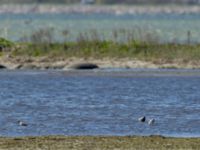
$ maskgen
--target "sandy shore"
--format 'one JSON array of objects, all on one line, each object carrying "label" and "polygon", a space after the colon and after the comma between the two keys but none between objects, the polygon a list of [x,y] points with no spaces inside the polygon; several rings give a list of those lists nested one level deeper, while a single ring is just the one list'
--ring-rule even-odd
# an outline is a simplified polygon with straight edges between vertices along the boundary
[{"label": "sandy shore", "polygon": [[98,59],[90,58],[86,59],[82,58],[56,58],[58,59],[52,58],[47,58],[43,57],[37,58],[29,58],[19,57],[15,58],[5,57],[1,57],[0,60],[0,65],[5,67],[6,68],[11,70],[16,69],[39,69],[43,70],[48,69],[56,69],[65,70],[69,69],[76,64],[90,63],[95,64],[101,68],[151,68],[155,69],[160,68],[171,68],[176,69],[174,68],[181,69],[179,68],[190,69],[199,69],[200,67],[200,62],[189,62],[185,63],[181,61],[171,62],[169,63],[160,61],[152,62],[138,60],[127,58],[110,58]]},{"label": "sandy shore", "polygon": [[52,150],[199,150],[200,144],[200,138],[170,138],[159,136],[142,137],[136,136],[119,137],[115,137],[109,136],[111,137],[95,136],[96,137],[88,136],[78,136],[74,137],[56,136],[48,136],[46,137],[40,137],[6,138],[0,138],[0,149],[3,150],[23,150],[27,149],[32,150],[47,150],[45,149]]}]

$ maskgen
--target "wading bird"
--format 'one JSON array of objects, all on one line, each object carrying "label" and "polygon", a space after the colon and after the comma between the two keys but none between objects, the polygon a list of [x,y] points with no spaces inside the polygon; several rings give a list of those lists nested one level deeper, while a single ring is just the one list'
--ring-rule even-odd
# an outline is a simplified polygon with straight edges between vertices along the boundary
[{"label": "wading bird", "polygon": [[18,125],[21,126],[28,126],[28,124],[22,121],[18,121]]},{"label": "wading bird", "polygon": [[138,118],[138,121],[143,122],[145,122],[146,118],[145,116]]},{"label": "wading bird", "polygon": [[149,125],[153,125],[155,123],[155,119],[150,119],[148,122]]}]

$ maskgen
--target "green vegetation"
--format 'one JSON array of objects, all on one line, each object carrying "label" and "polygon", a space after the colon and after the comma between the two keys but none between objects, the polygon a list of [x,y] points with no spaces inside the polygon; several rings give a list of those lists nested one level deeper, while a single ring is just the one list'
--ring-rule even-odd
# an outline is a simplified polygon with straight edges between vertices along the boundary
[{"label": "green vegetation", "polygon": [[0,57],[3,56],[3,52],[8,50],[8,51],[12,50],[12,48],[16,45],[14,43],[10,41],[3,38],[0,38]]},{"label": "green vegetation", "polygon": [[167,138],[159,136],[141,137],[132,136],[126,137],[106,137],[78,136],[74,137],[54,136],[49,136],[47,137],[34,137],[12,138],[0,138],[0,149],[2,150],[6,149],[7,150],[14,149],[16,150],[21,149],[19,150],[27,149],[31,150],[40,149],[47,150],[45,149],[52,150],[56,150],[54,149],[63,150],[111,150],[115,149],[122,150],[136,150],[140,149],[151,150],[187,150],[198,150],[200,146],[200,139],[198,138]]},{"label": "green vegetation", "polygon": [[140,60],[149,61],[156,63],[169,63],[175,61],[185,62],[186,63],[192,61],[200,61],[200,44],[195,45],[175,44],[161,44],[141,42],[136,41],[132,41],[128,43],[122,43],[110,41],[79,41],[77,42],[55,43],[24,43],[18,44],[18,48],[15,48],[10,52],[13,57],[18,56],[24,57],[22,56],[37,57],[47,56],[50,58],[54,57],[55,59],[60,57],[65,58],[73,57],[82,58],[95,58],[99,59],[104,58],[132,58]]},{"label": "green vegetation", "polygon": [[[142,34],[142,40],[135,38],[132,33],[124,30],[123,31],[113,31],[113,40],[106,40],[99,35],[95,30],[88,33],[80,33],[75,41],[71,41],[67,40],[69,35],[69,31],[63,31],[63,35],[65,40],[62,42],[56,42],[54,36],[53,29],[47,29],[41,29],[35,32],[23,42],[19,42],[15,43],[9,41],[2,38],[0,40],[0,46],[4,49],[1,55],[5,55],[9,54],[12,58],[19,57],[25,58],[30,57],[41,57],[45,56],[47,58],[68,58],[72,57],[83,58],[92,58],[96,59],[109,58],[125,58],[134,59],[151,62],[155,64],[165,64],[169,63],[177,62],[182,64],[193,63],[199,64],[200,60],[200,44],[193,44],[187,41],[187,44],[169,43],[160,43],[157,37],[153,35],[147,34]],[[123,39],[123,41],[120,40]]]},{"label": "green vegetation", "polygon": [[8,47],[7,48],[14,46],[14,43],[10,41],[3,38],[0,38],[0,45],[1,49]]}]

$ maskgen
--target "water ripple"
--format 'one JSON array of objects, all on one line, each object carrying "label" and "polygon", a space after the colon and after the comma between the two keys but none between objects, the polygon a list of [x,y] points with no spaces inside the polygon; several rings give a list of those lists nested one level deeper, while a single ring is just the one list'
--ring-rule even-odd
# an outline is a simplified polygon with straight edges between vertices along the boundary
[{"label": "water ripple", "polygon": [[[150,75],[146,76],[138,76],[138,71],[136,77],[134,72],[122,71],[124,76],[115,76],[117,71],[101,74],[102,70],[98,73],[90,73],[90,75],[84,75],[80,71],[76,76],[70,75],[70,76],[62,72],[18,71],[1,71],[0,74],[0,127],[0,136],[7,136],[43,135],[134,135],[144,135],[157,134],[175,136],[200,136],[200,113],[200,76],[175,75],[159,76]],[[143,115],[147,116],[147,120],[155,117],[156,121],[152,127],[145,123],[141,123],[136,120]],[[22,127],[17,125],[17,120],[22,120],[28,123],[28,127]]]}]

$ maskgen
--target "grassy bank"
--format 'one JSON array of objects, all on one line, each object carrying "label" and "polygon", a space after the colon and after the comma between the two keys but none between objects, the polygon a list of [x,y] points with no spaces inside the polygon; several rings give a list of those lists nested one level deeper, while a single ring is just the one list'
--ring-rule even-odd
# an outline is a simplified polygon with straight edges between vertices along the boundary
[{"label": "grassy bank", "polygon": [[[139,65],[135,65],[135,60],[145,62],[145,65],[140,65],[138,66],[151,68],[152,66],[155,68],[161,68],[165,67],[174,68],[200,68],[200,44],[192,44],[162,43],[157,42],[151,39],[144,41],[135,40],[132,38],[124,42],[115,41],[100,40],[97,34],[93,33],[89,36],[84,35],[80,34],[76,41],[68,41],[60,43],[53,41],[50,33],[42,32],[42,35],[38,34],[38,33],[32,37],[32,41],[28,42],[20,42],[14,43],[1,38],[0,43],[0,63],[15,64],[23,65],[32,63],[31,66],[37,65],[38,68],[42,68],[39,66],[47,62],[49,63],[43,68],[50,68],[47,66],[61,60],[64,61],[68,60],[67,62],[63,62],[61,68],[71,62],[71,58],[86,60],[91,60],[95,63],[98,61],[99,64],[105,63],[110,64],[108,67],[113,67],[111,66],[120,67],[126,66],[129,67],[136,67]],[[34,64],[35,61],[38,64]],[[107,62],[104,60],[109,60]],[[152,65],[148,65],[148,63]]]},{"label": "grassy bank", "polygon": [[70,149],[79,150],[109,150],[113,149],[124,150],[167,150],[198,150],[200,146],[200,139],[198,138],[167,138],[159,136],[141,137],[129,136],[131,137],[95,137],[85,136],[75,137],[53,136],[49,136],[47,137],[34,137],[12,138],[0,138],[0,149],[7,149],[5,150],[14,149],[16,150],[21,149],[19,150],[27,149],[32,150],[41,149],[56,150],[54,149],[63,150],[72,150]]},{"label": "grassy bank", "polygon": [[12,58],[19,57],[29,57],[36,58],[40,57],[55,58],[68,58],[72,57],[81,58],[92,58],[96,59],[109,58],[125,58],[134,59],[156,63],[170,63],[176,61],[183,63],[192,62],[200,62],[200,44],[191,43],[191,34],[188,30],[187,41],[182,44],[174,42],[168,43],[161,43],[158,37],[152,33],[141,31],[139,35],[139,39],[137,38],[135,29],[132,30],[122,29],[110,31],[112,32],[112,37],[110,40],[105,38],[102,34],[95,30],[91,30],[90,32],[82,33],[78,34],[75,41],[69,41],[70,32],[71,31],[67,30],[62,31],[64,41],[58,43],[55,36],[54,29],[50,28],[44,28],[33,32],[30,36],[26,37],[25,36],[21,42],[12,42],[2,38],[0,38],[0,56],[10,55]]},{"label": "grassy bank", "polygon": [[55,58],[61,58],[59,57],[67,58],[71,57],[86,58],[95,58],[99,59],[107,57],[110,58],[129,58],[153,62],[158,63],[169,63],[175,61],[180,61],[184,63],[191,61],[200,61],[200,45],[198,44],[193,45],[181,44],[168,44],[148,43],[144,42],[132,41],[127,43],[123,43],[108,41],[80,41],[76,42],[54,43],[25,43],[18,44],[18,47],[13,49],[10,54],[13,57],[42,57],[46,56],[50,58],[54,57]]}]

